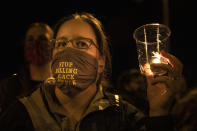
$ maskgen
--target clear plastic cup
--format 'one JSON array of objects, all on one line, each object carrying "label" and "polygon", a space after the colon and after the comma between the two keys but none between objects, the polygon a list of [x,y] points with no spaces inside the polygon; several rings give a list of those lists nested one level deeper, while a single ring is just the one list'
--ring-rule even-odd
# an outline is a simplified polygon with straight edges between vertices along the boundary
[{"label": "clear plastic cup", "polygon": [[160,70],[151,70],[151,64],[163,63],[166,64],[168,63],[166,59],[160,55],[160,51],[163,51],[168,52],[168,45],[169,36],[171,35],[171,31],[168,26],[162,24],[156,23],[152,23],[150,24],[146,24],[141,26],[134,31],[133,36],[136,41],[137,47],[138,59],[139,63],[139,67],[142,74],[144,74],[161,75],[165,73],[164,71]]}]

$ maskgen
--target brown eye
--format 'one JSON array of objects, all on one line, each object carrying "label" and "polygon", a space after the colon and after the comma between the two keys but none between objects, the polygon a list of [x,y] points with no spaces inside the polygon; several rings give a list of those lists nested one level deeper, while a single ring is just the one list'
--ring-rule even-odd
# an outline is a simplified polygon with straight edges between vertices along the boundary
[{"label": "brown eye", "polygon": [[80,40],[76,41],[73,43],[76,48],[83,49],[88,49],[90,44],[89,43],[88,41],[83,40]]},{"label": "brown eye", "polygon": [[57,48],[61,48],[65,46],[66,46],[67,43],[64,41],[58,41],[60,42],[56,42],[55,47]]}]

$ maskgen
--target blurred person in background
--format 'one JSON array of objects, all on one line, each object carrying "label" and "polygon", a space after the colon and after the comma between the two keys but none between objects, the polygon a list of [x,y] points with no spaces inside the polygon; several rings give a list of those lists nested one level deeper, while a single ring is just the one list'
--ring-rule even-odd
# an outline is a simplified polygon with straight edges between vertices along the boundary
[{"label": "blurred person in background", "polygon": [[119,93],[122,98],[138,108],[140,110],[146,115],[148,115],[148,111],[149,111],[148,107],[147,90],[147,85],[145,76],[142,75],[139,70],[138,70],[134,68],[130,69],[123,71],[120,75],[117,80],[116,87]]},{"label": "blurred person in background", "polygon": [[197,129],[197,97],[197,88],[193,88],[195,89],[192,89],[183,97],[178,100],[172,109],[172,115],[174,118],[176,127],[178,131],[196,131]]},{"label": "blurred person in background", "polygon": [[0,83],[0,114],[9,106],[11,102],[17,98],[20,98],[29,95],[35,90],[37,86],[50,76],[50,63],[52,56],[52,47],[49,42],[53,37],[54,33],[52,29],[48,24],[39,22],[34,22],[36,23],[33,23],[29,26],[25,35],[24,49],[25,63],[24,65],[20,67],[20,71],[19,72],[12,75],[7,78],[4,78]]}]

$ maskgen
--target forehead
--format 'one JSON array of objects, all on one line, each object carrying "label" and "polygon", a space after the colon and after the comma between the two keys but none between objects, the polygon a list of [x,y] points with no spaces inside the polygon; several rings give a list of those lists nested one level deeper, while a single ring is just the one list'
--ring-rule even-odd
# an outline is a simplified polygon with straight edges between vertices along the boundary
[{"label": "forehead", "polygon": [[96,39],[96,38],[93,28],[88,23],[81,20],[70,20],[65,22],[60,26],[60,27],[57,33],[57,38],[66,37],[64,38],[71,39],[77,37],[84,37],[93,39],[94,43]]}]

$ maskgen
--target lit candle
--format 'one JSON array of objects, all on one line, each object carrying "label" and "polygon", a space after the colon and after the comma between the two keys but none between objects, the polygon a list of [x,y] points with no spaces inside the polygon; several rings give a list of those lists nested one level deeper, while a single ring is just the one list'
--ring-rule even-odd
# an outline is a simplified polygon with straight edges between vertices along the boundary
[{"label": "lit candle", "polygon": [[[152,58],[151,63],[153,63],[157,64],[162,62],[161,58],[162,60],[162,56],[157,52],[152,52],[153,54]],[[153,75],[154,74],[151,69],[150,66],[149,62],[148,64],[147,62],[144,66],[144,70],[147,76],[148,75]]]},{"label": "lit candle", "polygon": [[152,63],[161,63],[161,55],[157,52],[152,52],[154,56],[152,56],[153,58]]}]

